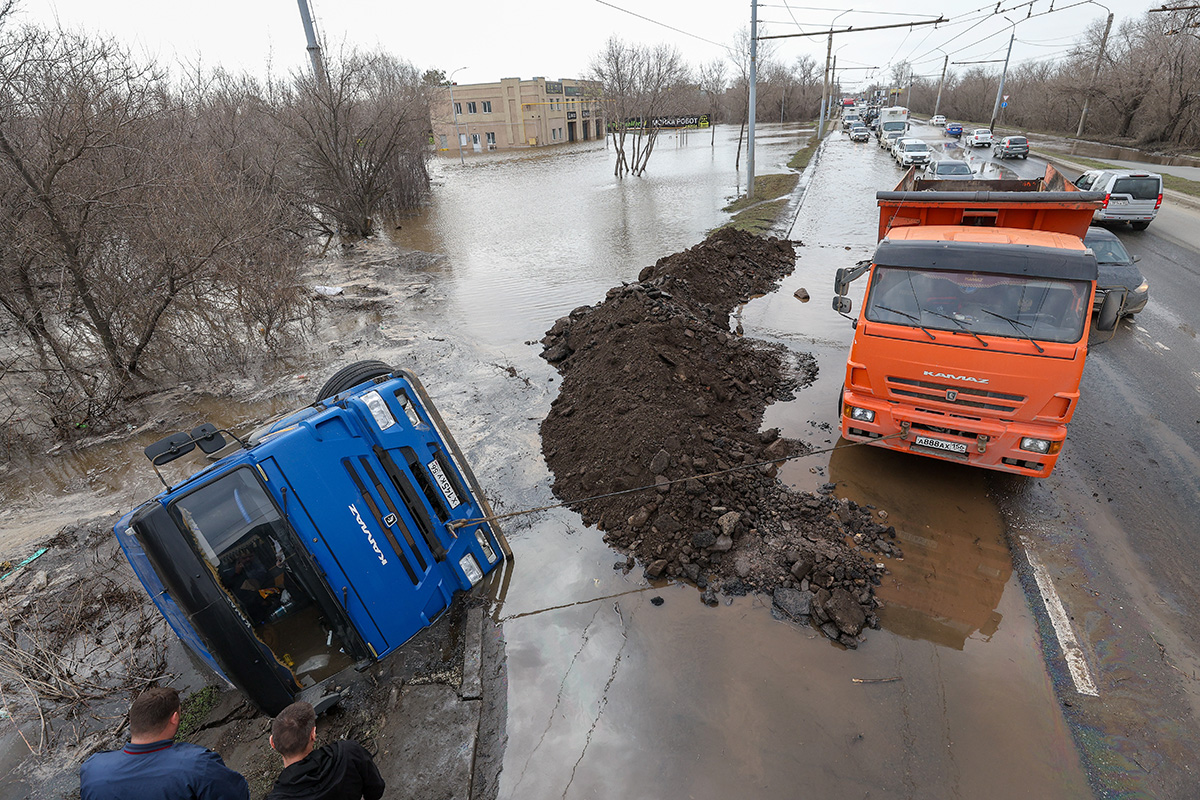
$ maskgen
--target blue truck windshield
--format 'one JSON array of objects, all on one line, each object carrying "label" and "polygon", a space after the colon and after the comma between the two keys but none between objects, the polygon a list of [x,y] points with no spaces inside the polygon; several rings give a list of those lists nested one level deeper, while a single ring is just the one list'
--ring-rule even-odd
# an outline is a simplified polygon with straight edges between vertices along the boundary
[{"label": "blue truck windshield", "polygon": [[1090,308],[1090,283],[1086,282],[959,271],[930,270],[876,266],[866,303],[865,316],[869,321],[938,330],[967,332],[975,335],[1011,338],[1031,338],[1039,341],[1072,343],[1080,340]]},{"label": "blue truck windshield", "polygon": [[315,599],[327,593],[296,549],[295,540],[272,501],[250,468],[237,468],[175,501],[171,507],[213,569],[219,582],[254,632],[297,677],[302,685],[310,685],[353,663],[330,617]]}]

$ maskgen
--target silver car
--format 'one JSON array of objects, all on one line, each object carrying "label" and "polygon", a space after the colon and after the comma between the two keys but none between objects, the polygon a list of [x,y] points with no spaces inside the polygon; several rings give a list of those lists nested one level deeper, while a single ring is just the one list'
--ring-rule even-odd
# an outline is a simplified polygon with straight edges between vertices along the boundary
[{"label": "silver car", "polygon": [[976,177],[968,163],[960,160],[942,159],[928,164],[923,171],[921,177],[925,179],[944,180],[971,180]]},{"label": "silver car", "polygon": [[1144,230],[1156,216],[1162,202],[1162,179],[1160,174],[1136,171],[1095,170],[1083,173],[1075,183],[1079,189],[1105,193],[1105,198],[1101,208],[1096,210],[1093,217],[1093,222],[1128,222],[1134,230]]}]

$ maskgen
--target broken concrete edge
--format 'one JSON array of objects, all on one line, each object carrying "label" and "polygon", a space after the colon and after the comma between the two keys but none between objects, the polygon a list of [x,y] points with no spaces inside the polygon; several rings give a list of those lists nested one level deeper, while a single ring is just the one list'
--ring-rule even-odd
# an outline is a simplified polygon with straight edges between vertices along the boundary
[{"label": "broken concrete edge", "polygon": [[484,619],[483,610],[480,606],[468,609],[466,626],[464,634],[464,648],[462,678],[459,693],[462,700],[479,700],[482,696],[482,635]]}]

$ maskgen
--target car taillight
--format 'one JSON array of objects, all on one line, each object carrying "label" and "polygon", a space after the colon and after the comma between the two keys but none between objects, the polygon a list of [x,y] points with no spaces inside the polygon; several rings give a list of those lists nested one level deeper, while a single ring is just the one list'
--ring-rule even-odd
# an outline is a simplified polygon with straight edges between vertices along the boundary
[{"label": "car taillight", "polygon": [[1163,197],[1162,193],[1159,193],[1156,200],[1155,209],[1159,209],[1161,205]]},{"label": "car taillight", "polygon": [[1109,204],[1109,200],[1111,196],[1111,194],[1110,193],[1106,193],[1103,203],[1103,208],[1107,208]]}]

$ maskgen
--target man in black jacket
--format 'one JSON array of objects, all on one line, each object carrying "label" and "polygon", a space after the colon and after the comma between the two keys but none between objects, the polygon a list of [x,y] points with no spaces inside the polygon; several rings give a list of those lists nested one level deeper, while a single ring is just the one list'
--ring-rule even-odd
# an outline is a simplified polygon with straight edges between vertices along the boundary
[{"label": "man in black jacket", "polygon": [[300,701],[287,706],[273,721],[269,744],[282,756],[284,767],[266,800],[379,800],[383,795],[385,784],[370,754],[358,743],[343,739],[316,749],[316,715],[310,703]]}]

